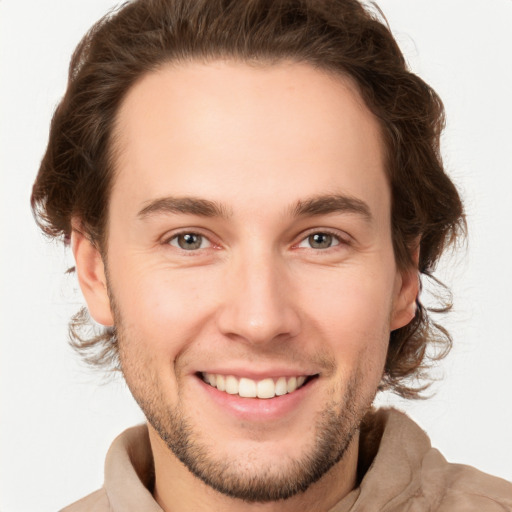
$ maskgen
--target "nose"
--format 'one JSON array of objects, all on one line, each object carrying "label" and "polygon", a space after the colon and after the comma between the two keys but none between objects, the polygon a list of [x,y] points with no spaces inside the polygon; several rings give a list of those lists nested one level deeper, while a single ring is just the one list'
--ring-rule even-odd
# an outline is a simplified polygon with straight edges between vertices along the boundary
[{"label": "nose", "polygon": [[224,299],[217,318],[219,330],[226,336],[252,344],[263,344],[282,339],[287,339],[297,336],[301,328],[301,321],[297,306],[294,302],[293,284],[283,262],[276,261],[271,255],[253,256],[240,257],[239,261],[229,269],[226,281],[226,287],[223,293]]}]

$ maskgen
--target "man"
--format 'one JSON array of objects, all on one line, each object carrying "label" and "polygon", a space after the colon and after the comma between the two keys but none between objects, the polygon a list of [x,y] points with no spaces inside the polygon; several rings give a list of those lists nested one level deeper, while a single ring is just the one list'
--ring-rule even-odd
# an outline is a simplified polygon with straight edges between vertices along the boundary
[{"label": "man", "polygon": [[355,2],[210,2],[132,2],[94,27],[74,54],[68,90],[54,117],[49,144],[31,200],[43,230],[72,244],[78,277],[92,318],[106,328],[95,337],[84,338],[87,317],[81,312],[72,324],[75,346],[82,351],[97,350],[89,360],[98,365],[119,364],[130,390],[148,419],[148,426],[128,431],[115,441],[107,457],[105,486],[69,510],[411,510],[501,510],[512,505],[512,485],[466,467],[448,465],[417,426],[396,411],[371,411],[377,389],[391,388],[404,397],[416,397],[421,390],[410,381],[424,370],[426,349],[434,342],[449,347],[449,335],[431,323],[419,299],[419,275],[430,275],[445,247],[455,241],[464,224],[461,202],[439,159],[439,138],[443,120],[443,107],[433,90],[406,70],[402,55],[386,27]]}]

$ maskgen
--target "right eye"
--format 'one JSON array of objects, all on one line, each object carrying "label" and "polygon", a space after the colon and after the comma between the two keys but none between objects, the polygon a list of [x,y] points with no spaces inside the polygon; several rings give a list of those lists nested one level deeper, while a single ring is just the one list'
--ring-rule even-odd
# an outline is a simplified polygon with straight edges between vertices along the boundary
[{"label": "right eye", "polygon": [[184,250],[189,251],[193,251],[206,248],[211,247],[211,242],[207,238],[200,234],[191,232],[187,232],[178,234],[169,239],[167,243],[172,246]]}]

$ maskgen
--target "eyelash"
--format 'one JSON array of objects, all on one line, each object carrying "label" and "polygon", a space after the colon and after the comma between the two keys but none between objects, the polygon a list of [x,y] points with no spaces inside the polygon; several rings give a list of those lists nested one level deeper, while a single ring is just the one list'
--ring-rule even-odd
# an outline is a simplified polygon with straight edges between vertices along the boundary
[{"label": "eyelash", "polygon": [[[209,237],[199,231],[189,230],[176,233],[164,240],[163,244],[171,246],[183,253],[187,253],[191,255],[201,250],[216,248],[218,248],[218,245],[211,241]],[[315,235],[326,235],[332,237],[337,243],[326,248],[317,248],[311,247],[305,248],[313,251],[326,252],[339,246],[347,246],[352,245],[348,235],[341,236],[340,233],[329,229],[314,229],[303,235],[299,242],[293,244],[292,248],[300,248],[299,246],[309,238]],[[208,241],[210,245],[204,248],[190,249],[184,249],[170,243],[185,235],[191,235],[200,237],[204,240]]]}]

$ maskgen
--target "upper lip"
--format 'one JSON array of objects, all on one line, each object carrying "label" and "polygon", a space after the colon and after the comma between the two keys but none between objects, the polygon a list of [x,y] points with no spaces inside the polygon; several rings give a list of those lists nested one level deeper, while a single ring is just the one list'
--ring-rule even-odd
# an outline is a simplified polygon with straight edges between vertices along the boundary
[{"label": "upper lip", "polygon": [[288,367],[286,368],[268,368],[264,370],[218,367],[200,369],[200,373],[218,374],[227,376],[231,375],[240,378],[248,378],[257,381],[269,378],[308,376],[316,375],[320,372],[298,369]]}]

